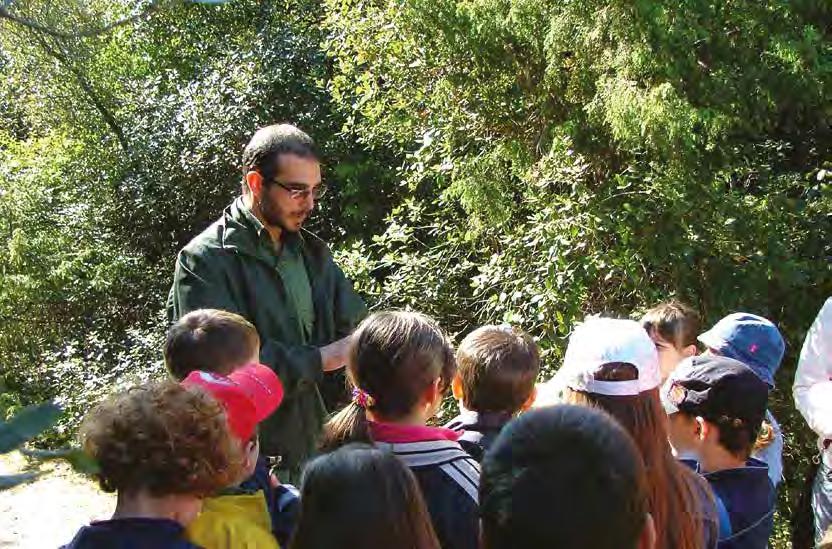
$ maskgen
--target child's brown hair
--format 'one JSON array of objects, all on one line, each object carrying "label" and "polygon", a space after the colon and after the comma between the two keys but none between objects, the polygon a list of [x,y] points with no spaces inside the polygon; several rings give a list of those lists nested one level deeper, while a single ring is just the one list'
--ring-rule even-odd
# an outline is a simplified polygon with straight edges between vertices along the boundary
[{"label": "child's brown hair", "polygon": [[362,406],[354,400],[325,425],[323,445],[324,450],[331,450],[350,442],[371,442],[366,415],[366,409],[385,419],[392,420],[407,416],[411,412],[426,389],[440,377],[442,389],[448,389],[456,368],[452,347],[445,334],[434,320],[423,314],[412,312],[382,312],[372,314],[361,323],[353,335],[353,345],[347,373],[351,385],[367,396]]},{"label": "child's brown hair", "polygon": [[480,412],[516,412],[520,410],[532,394],[540,366],[539,350],[532,338],[523,332],[508,326],[496,326],[490,325],[478,328],[463,339],[456,353],[457,375],[461,384],[463,405],[470,410]]},{"label": "child's brown hair", "polygon": [[180,381],[193,371],[198,370],[224,375],[230,374],[236,367],[241,366],[259,349],[260,339],[255,326],[238,314],[216,309],[199,309],[185,315],[172,325],[167,334],[164,350],[165,365],[173,377]]},{"label": "child's brown hair", "polygon": [[172,381],[136,386],[101,403],[83,421],[80,432],[83,449],[99,464],[97,477],[103,490],[134,494],[144,491],[155,497],[176,494],[206,496],[232,483],[239,474],[241,465],[239,445],[230,434],[225,413],[219,404],[205,392],[194,388],[185,388]]},{"label": "child's brown hair", "polygon": [[641,321],[643,327],[648,334],[657,334],[663,339],[677,348],[681,349],[690,345],[695,345],[700,331],[701,324],[699,314],[691,307],[675,299],[667,302],[661,303],[647,311]]}]

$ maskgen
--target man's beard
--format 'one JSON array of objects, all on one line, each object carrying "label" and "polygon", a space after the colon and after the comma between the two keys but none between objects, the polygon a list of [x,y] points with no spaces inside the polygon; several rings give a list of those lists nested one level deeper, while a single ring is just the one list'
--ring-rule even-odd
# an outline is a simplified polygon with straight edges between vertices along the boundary
[{"label": "man's beard", "polygon": [[291,215],[282,209],[276,202],[266,195],[260,198],[259,206],[261,214],[265,222],[271,226],[279,226],[281,230],[289,232],[298,232],[300,225],[296,228],[287,226],[286,220]]}]

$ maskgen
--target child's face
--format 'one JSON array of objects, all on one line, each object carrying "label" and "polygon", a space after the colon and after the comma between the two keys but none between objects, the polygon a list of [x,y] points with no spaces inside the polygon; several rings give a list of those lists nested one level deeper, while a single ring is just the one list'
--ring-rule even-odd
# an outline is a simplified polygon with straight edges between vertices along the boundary
[{"label": "child's face", "polygon": [[687,353],[685,349],[679,349],[672,343],[666,340],[654,330],[649,334],[657,349],[659,360],[661,377],[662,383],[666,380],[681,361],[691,355]]},{"label": "child's face", "polygon": [[699,425],[695,418],[683,413],[674,413],[669,415],[669,439],[675,455],[678,458],[693,457],[698,458],[701,450],[701,443],[699,435]]}]

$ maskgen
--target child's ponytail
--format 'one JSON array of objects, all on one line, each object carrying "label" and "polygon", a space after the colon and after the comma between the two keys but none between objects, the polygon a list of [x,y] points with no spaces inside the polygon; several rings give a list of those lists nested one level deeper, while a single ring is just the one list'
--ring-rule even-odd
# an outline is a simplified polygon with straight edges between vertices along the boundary
[{"label": "child's ponytail", "polygon": [[346,444],[356,442],[372,443],[366,412],[367,402],[372,399],[363,391],[356,388],[353,392],[353,401],[329,420],[325,426],[320,446],[323,452],[332,451]]},{"label": "child's ponytail", "polygon": [[753,452],[757,452],[762,450],[771,444],[776,439],[776,433],[772,424],[768,421],[764,420],[762,423],[754,444]]}]

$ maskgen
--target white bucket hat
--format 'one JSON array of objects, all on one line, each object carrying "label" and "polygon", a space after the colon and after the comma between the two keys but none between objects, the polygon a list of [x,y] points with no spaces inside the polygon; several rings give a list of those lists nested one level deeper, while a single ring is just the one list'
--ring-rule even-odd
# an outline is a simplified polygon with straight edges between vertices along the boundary
[{"label": "white bucket hat", "polygon": [[[596,317],[588,317],[584,322],[576,326],[569,340],[562,367],[558,375],[569,388],[589,393],[614,396],[635,396],[645,391],[657,388],[660,383],[659,361],[655,344],[638,321]],[[600,381],[595,379],[595,375],[603,365],[611,363],[623,363],[632,364],[636,369],[638,374],[637,379],[624,381]]]}]

